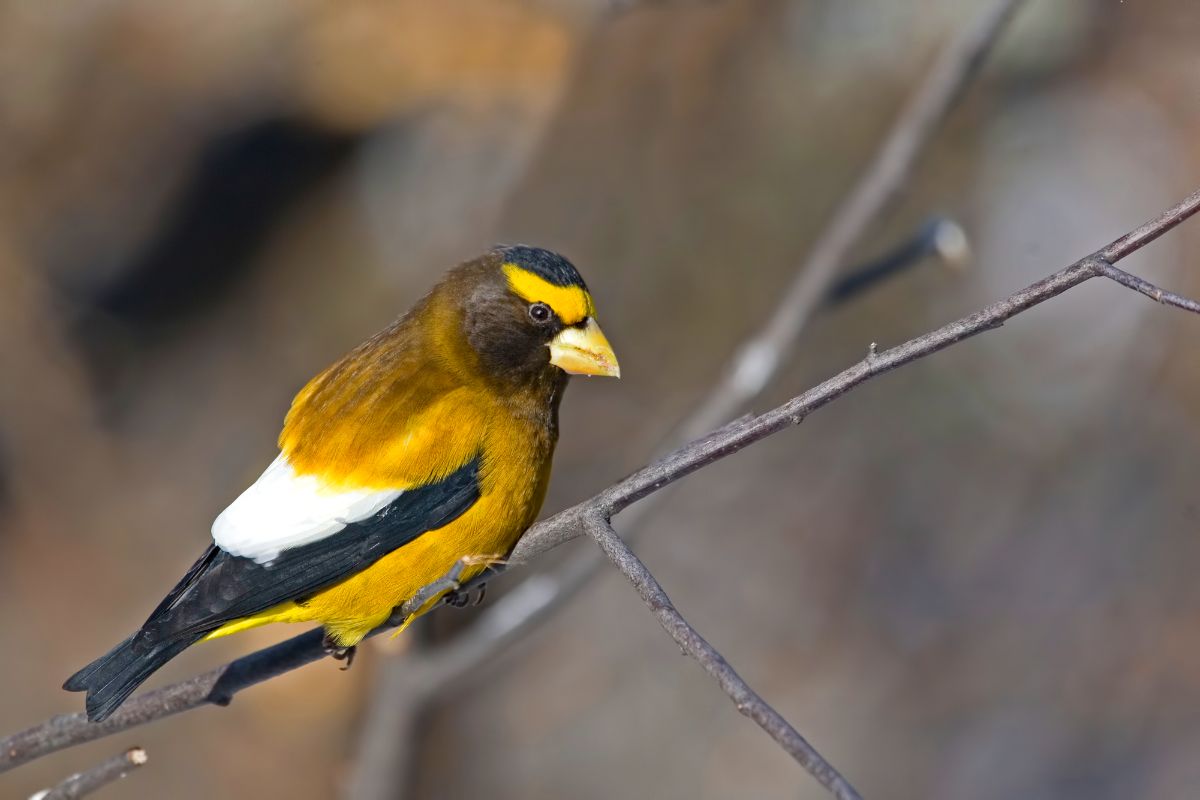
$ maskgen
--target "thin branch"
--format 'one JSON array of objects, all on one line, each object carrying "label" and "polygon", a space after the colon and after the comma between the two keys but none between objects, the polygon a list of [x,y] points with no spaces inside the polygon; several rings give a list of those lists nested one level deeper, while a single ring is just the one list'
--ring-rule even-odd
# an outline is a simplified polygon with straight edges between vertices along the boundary
[{"label": "thin branch", "polygon": [[1112,276],[1112,262],[1131,254],[1200,211],[1200,189],[1141,228],[1139,237],[1125,236],[1105,248],[970,315],[882,352],[872,348],[865,359],[777,408],[693,442],[638,471],[586,503],[580,504],[532,527],[519,541],[509,559],[509,565],[520,564],[578,535],[577,526],[562,526],[559,519],[568,515],[574,522],[593,509],[609,517],[678,479],[789,426],[799,424],[808,415],[871,378],[937,352],[958,342],[1003,325],[1008,319],[1046,301],[1094,277],[1104,277],[1151,297],[1178,297],[1178,307],[1200,313],[1196,301],[1184,298],[1117,269],[1138,284],[1133,288],[1125,277]]},{"label": "thin branch", "polygon": [[[1107,277],[1112,261],[1123,258],[1179,224],[1200,210],[1199,190],[1131,234],[988,307],[890,349],[877,352],[873,348],[863,360],[771,411],[737,422],[674,451],[586,501],[533,526],[522,538],[508,562],[521,564],[578,535],[586,515],[599,513],[606,519],[685,476],[770,435],[802,421],[807,415],[874,377],[927,356],[980,333],[1000,327],[1005,321],[1094,277]],[[88,723],[83,713],[62,715],[0,740],[0,772],[61,749],[96,739],[208,703],[227,704],[238,691],[324,657],[319,629],[256,652],[203,675],[135,696],[103,723]],[[1148,283],[1151,296],[1171,294]],[[1192,309],[1195,301],[1185,299],[1181,307]]]},{"label": "thin branch", "polygon": [[1115,267],[1101,256],[1095,259],[1095,268],[1097,273],[1160,303],[1196,313],[1200,313],[1200,303],[1172,292],[1164,290],[1137,276]]},{"label": "thin branch", "polygon": [[119,755],[115,756],[84,772],[73,775],[51,789],[36,793],[29,800],[73,800],[84,797],[107,785],[123,778],[132,771],[146,764],[148,759],[146,751],[138,746]]},{"label": "thin branch", "polygon": [[860,795],[838,771],[781,715],[748,685],[719,652],[692,627],[673,605],[665,591],[645,565],[613,529],[609,521],[599,512],[590,512],[582,518],[583,528],[596,542],[611,562],[629,580],[662,626],[683,650],[697,660],[735,704],[739,712],[753,720],[795,760],[840,800],[861,800]]}]

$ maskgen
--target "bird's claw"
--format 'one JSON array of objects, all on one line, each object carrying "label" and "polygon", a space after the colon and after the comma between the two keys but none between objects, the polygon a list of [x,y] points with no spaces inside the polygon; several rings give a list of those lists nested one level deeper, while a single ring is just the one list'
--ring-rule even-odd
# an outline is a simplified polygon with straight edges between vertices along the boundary
[{"label": "bird's claw", "polygon": [[486,596],[486,583],[482,583],[475,586],[464,591],[457,589],[453,590],[444,595],[443,602],[448,605],[457,608],[463,608],[469,605],[473,606],[477,606],[481,604]]},{"label": "bird's claw", "polygon": [[323,649],[327,655],[337,661],[341,661],[346,662],[339,668],[342,672],[350,669],[353,663],[357,650],[357,646],[344,647],[339,645],[330,634],[325,634],[322,643]]}]

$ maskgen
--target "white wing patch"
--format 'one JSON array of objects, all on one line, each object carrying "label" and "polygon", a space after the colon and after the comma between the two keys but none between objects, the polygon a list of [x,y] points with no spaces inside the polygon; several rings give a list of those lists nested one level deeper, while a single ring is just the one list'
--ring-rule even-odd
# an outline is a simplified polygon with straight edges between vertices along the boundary
[{"label": "white wing patch", "polygon": [[402,494],[402,490],[365,490],[331,491],[314,476],[298,476],[281,453],[256,481],[216,518],[212,527],[213,540],[218,547],[231,555],[250,558],[259,563],[267,563],[278,557],[281,551],[316,541],[339,532],[348,524],[373,516]]}]

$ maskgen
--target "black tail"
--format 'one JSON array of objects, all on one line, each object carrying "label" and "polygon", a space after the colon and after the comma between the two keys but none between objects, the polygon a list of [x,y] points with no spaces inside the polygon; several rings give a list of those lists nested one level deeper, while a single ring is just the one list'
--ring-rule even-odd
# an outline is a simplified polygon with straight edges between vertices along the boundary
[{"label": "black tail", "polygon": [[70,691],[87,691],[86,708],[89,721],[100,722],[107,718],[128,698],[130,694],[154,672],[206,633],[202,632],[172,638],[160,643],[147,644],[143,631],[139,631],[96,660],[73,675],[64,683],[63,688]]}]

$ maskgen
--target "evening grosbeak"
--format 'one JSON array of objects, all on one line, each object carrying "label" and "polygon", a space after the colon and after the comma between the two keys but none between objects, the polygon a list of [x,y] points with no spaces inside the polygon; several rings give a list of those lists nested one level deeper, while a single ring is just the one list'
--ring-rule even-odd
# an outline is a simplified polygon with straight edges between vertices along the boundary
[{"label": "evening grosbeak", "polygon": [[[310,381],[295,397],[278,440],[280,453],[262,475],[214,520],[211,545],[135,633],[66,681],[64,689],[87,692],[86,711],[93,722],[107,718],[150,674],[193,643],[274,622],[318,622],[324,627],[329,648],[351,648],[420,590],[446,576],[464,557],[479,556],[459,576],[464,582],[485,570],[489,554],[505,555],[538,514],[546,492],[558,430],[558,407],[570,374],[619,376],[618,361],[596,321],[593,300],[576,268],[560,255],[536,247],[500,247],[453,270],[405,315]],[[416,612],[435,606],[436,597]]]}]

